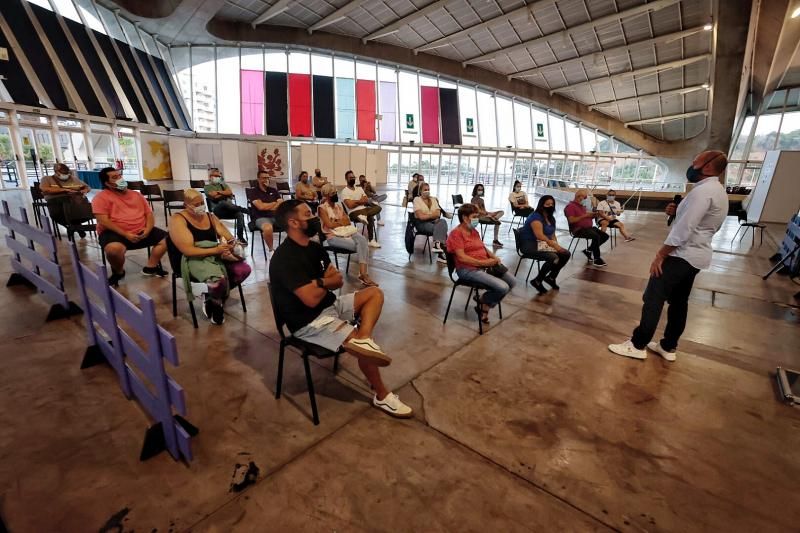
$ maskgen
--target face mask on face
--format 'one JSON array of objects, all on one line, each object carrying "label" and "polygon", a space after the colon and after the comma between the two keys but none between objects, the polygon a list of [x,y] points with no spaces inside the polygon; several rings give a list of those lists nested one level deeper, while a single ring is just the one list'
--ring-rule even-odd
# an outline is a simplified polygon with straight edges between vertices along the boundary
[{"label": "face mask on face", "polygon": [[429,198],[430,196],[430,191],[428,190],[421,192],[421,196],[424,198]]},{"label": "face mask on face", "polygon": [[71,175],[68,173],[64,174],[62,173],[58,173],[57,176],[58,179],[62,181],[66,181],[70,179]]},{"label": "face mask on face", "polygon": [[218,184],[222,183],[223,179],[221,176],[215,176],[211,177],[211,182],[215,184]]},{"label": "face mask on face", "polygon": [[321,172],[317,171],[315,172],[315,176],[319,178],[320,176],[321,178]]},{"label": "face mask on face", "polygon": [[615,196],[613,195],[607,195],[607,198],[606,198],[608,202],[613,202],[615,200]]},{"label": "face mask on face", "polygon": [[551,218],[555,211],[555,206],[546,206],[545,205],[544,210],[548,215],[548,217],[549,215]]},{"label": "face mask on face", "polygon": [[128,185],[125,179],[124,178],[120,178],[115,184],[115,188],[120,191],[124,191],[127,190]]},{"label": "face mask on face", "polygon": [[478,190],[476,193],[477,196],[479,197],[483,197],[484,193],[484,191],[482,190]]},{"label": "face mask on face", "polygon": [[187,210],[188,210],[197,216],[201,216],[205,214],[206,212],[206,206],[202,204],[198,206],[187,206]]},{"label": "face mask on face", "polygon": [[697,169],[692,166],[689,166],[686,173],[687,180],[691,183],[696,183],[701,180],[704,176],[701,169]]},{"label": "face mask on face", "polygon": [[319,234],[321,230],[321,223],[319,217],[314,217],[306,220],[306,226],[303,230],[304,234],[308,237],[313,237]]},{"label": "face mask on face", "polygon": [[355,180],[354,178],[350,178],[346,180],[349,187],[353,187],[355,184]]},{"label": "face mask on face", "polygon": [[472,228],[477,228],[479,224],[479,219],[477,218],[474,218],[470,219],[470,224]]},{"label": "face mask on face", "polygon": [[330,202],[333,204],[338,203],[339,200],[338,193],[334,193],[330,198]]}]

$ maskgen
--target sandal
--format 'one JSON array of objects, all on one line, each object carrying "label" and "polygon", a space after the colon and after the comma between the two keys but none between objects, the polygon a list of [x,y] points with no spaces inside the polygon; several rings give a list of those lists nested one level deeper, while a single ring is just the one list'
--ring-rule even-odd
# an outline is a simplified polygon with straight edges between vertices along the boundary
[{"label": "sandal", "polygon": [[489,324],[488,313],[490,311],[482,309],[481,305],[477,305],[473,308],[478,315],[481,322],[485,324]]},{"label": "sandal", "polygon": [[358,279],[362,284],[365,287],[376,287],[380,286],[378,284],[367,277],[363,277],[359,274]]}]

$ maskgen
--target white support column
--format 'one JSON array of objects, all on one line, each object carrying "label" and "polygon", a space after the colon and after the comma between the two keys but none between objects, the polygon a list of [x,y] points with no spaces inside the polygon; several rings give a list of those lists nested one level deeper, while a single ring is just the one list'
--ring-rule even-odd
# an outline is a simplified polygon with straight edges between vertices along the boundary
[{"label": "white support column", "polygon": [[92,142],[91,131],[91,123],[87,120],[83,120],[83,132],[87,156],[88,170],[94,169],[95,165],[94,150]]},{"label": "white support column", "polygon": [[16,155],[15,162],[18,174],[21,179],[21,184],[23,188],[27,188],[31,186],[28,182],[24,156],[24,148],[21,141],[21,133],[16,111],[12,109],[9,113],[10,125],[10,136],[13,148]]},{"label": "white support column", "polygon": [[[53,143],[54,157],[57,162],[66,163],[67,165],[74,166],[74,161],[65,161],[63,153],[61,149],[59,136],[60,132],[57,121],[58,119],[55,115],[50,117],[51,127],[51,134],[53,138]],[[38,155],[41,159],[41,154]],[[34,135],[35,137],[35,130]]]}]

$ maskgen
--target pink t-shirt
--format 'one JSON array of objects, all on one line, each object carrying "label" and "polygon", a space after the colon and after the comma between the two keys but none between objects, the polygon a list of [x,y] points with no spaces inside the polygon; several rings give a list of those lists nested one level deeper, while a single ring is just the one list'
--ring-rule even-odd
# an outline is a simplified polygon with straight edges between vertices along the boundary
[{"label": "pink t-shirt", "polygon": [[[108,215],[112,221],[123,230],[132,233],[137,233],[146,227],[147,217],[152,211],[146,199],[138,191],[128,190],[122,193],[104,189],[93,198],[92,202],[93,214],[98,215]],[[98,235],[106,229],[98,223],[97,228]]]},{"label": "pink t-shirt", "polygon": [[[576,202],[573,200],[565,207],[564,212],[567,217],[575,217],[583,215],[587,212],[585,207],[581,204]],[[581,219],[577,222],[569,224],[570,230],[574,232],[576,230],[586,228],[591,228],[593,224],[591,217]]]},{"label": "pink t-shirt", "polygon": [[[484,244],[477,230],[472,229],[469,236],[464,236],[462,229],[457,226],[449,235],[447,239],[446,245],[448,252],[454,254],[458,249],[463,249],[466,255],[472,258],[479,259],[488,259],[489,257]],[[460,262],[456,256],[455,261],[456,269],[460,269],[477,270],[477,267]]]}]

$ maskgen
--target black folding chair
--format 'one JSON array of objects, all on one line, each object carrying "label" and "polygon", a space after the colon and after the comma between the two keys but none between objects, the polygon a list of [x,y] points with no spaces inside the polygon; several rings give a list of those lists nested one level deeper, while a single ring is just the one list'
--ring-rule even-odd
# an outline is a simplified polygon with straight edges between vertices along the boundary
[{"label": "black folding chair", "polygon": [[319,239],[324,248],[334,254],[334,260],[337,270],[340,270],[338,258],[338,254],[342,254],[347,256],[346,268],[344,272],[348,273],[351,260],[351,256],[356,253],[356,251],[331,245],[327,240],[325,233],[321,231],[319,234]]},{"label": "black folding chair", "polygon": [[[182,255],[180,251],[174,244],[168,235],[166,238],[167,249],[167,253],[169,260],[171,269],[172,293],[172,307],[173,317],[177,317],[177,281],[181,276],[181,267]],[[193,327],[197,329],[198,325],[195,308],[192,301],[188,299],[188,304],[192,319]],[[245,300],[241,284],[237,285],[243,312],[247,312]]]},{"label": "black folding chair", "polygon": [[310,365],[308,357],[315,357],[319,359],[334,357],[333,371],[334,375],[338,372],[339,355],[344,351],[340,348],[336,351],[329,350],[321,346],[298,339],[291,334],[286,335],[284,331],[285,321],[276,304],[272,284],[268,284],[271,303],[276,327],[280,336],[280,345],[275,398],[279,399],[281,395],[285,350],[288,345],[299,351],[303,361],[307,386],[312,412],[312,420],[314,425],[319,425],[319,419]]},{"label": "black folding chair", "polygon": [[523,259],[531,259],[531,265],[526,279],[530,279],[533,266],[536,265],[539,270],[541,266],[541,260],[533,257],[531,255],[525,254],[521,251],[521,246],[522,242],[520,234],[520,229],[514,228],[513,230],[514,234],[516,251],[519,257],[518,263],[514,275],[516,276],[517,274]]},{"label": "black folding chair", "polygon": [[205,180],[189,180],[190,188],[199,189],[204,195],[205,191]]},{"label": "black folding chair", "polygon": [[[415,241],[418,236],[425,236],[425,244],[422,251],[424,255],[427,248],[429,258],[429,263],[432,263],[432,247],[430,239],[433,235],[432,231],[427,231],[420,230],[416,223],[417,223],[416,215],[412,212],[408,212],[409,220],[408,224],[411,224],[415,233]],[[409,261],[411,258],[411,254],[409,254]]]},{"label": "black folding chair", "polygon": [[516,227],[519,228],[527,217],[519,212],[512,203],[510,203],[512,218],[509,228],[509,231],[515,227],[515,220],[516,222]]},{"label": "black folding chair", "polygon": [[[444,253],[447,260],[448,274],[453,284],[451,293],[443,323],[444,325],[447,320],[456,288],[460,286],[471,288],[465,304],[465,313],[467,310],[474,290],[476,294],[476,299],[480,301],[480,290],[486,290],[485,286],[481,284],[464,280],[454,276],[455,268],[455,256],[449,252],[445,250]],[[479,326],[479,334],[483,334],[482,322],[479,315],[476,313]],[[502,319],[502,308],[501,303],[498,303],[499,318]]]},{"label": "black folding chair", "polygon": [[163,190],[163,202],[165,222],[168,226],[170,216],[174,210],[182,210],[184,207],[184,203],[185,199],[183,190]]},{"label": "black folding chair", "polygon": [[287,196],[290,198],[294,198],[295,193],[291,191],[289,183],[285,182],[276,182],[276,188],[283,199],[283,197]]},{"label": "black folding chair", "polygon": [[39,182],[34,182],[30,189],[31,196],[34,213],[34,217],[37,227],[42,228],[42,214],[46,212],[47,207],[47,203],[39,186]]},{"label": "black folding chair", "polygon": [[150,205],[151,209],[153,209],[153,203],[158,202],[164,202],[164,198],[161,190],[159,185],[155,184],[146,184],[142,186],[141,192],[145,197]]},{"label": "black folding chair", "polygon": [[747,221],[747,214],[745,210],[739,210],[737,213],[737,217],[739,224],[739,226],[731,241],[731,246],[741,230],[744,229],[740,238],[739,243],[744,238],[748,230],[752,230],[752,247],[755,243],[755,230],[759,228],[760,240],[760,247],[763,243],[763,231],[766,227],[766,225],[762,223]]},{"label": "black folding chair", "polygon": [[249,179],[248,182],[250,188],[257,188],[259,185],[258,180],[256,179]]},{"label": "black folding chair", "polygon": [[136,190],[134,191],[142,192],[144,188],[144,184],[145,185],[143,181],[127,181],[127,188],[131,190]]},{"label": "black folding chair", "polygon": [[460,206],[464,204],[463,196],[460,194],[454,194],[450,196],[452,200],[454,213],[452,218],[450,218],[450,223],[451,225],[453,220],[458,218],[458,210]]}]

